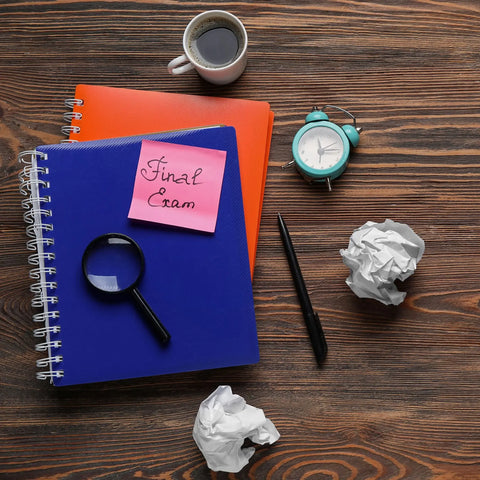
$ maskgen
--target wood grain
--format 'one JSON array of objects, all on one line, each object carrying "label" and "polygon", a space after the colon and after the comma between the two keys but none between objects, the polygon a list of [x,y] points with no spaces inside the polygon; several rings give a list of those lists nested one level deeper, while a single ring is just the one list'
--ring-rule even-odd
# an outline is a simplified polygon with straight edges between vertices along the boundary
[{"label": "wood grain", "polygon": [[[191,73],[174,79],[165,71],[168,61],[180,54],[182,31],[191,17],[218,4],[195,1],[35,1],[5,0],[0,5],[0,478],[8,480],[58,479],[106,479],[431,480],[480,480],[480,165],[479,161],[480,115],[480,6],[476,0],[321,1],[222,2],[221,7],[240,16],[249,33],[249,66],[235,85],[214,88]],[[64,98],[72,97],[76,83],[93,84],[270,101],[275,119],[254,282],[254,291],[261,359],[258,365],[60,389],[36,381],[25,230],[18,186],[16,154],[35,145],[60,142]],[[337,251],[346,247],[352,231],[367,221],[382,221],[388,218],[409,224],[426,242],[426,252],[415,275],[401,286],[409,294],[399,308],[357,298],[344,283],[348,272]],[[199,403],[220,384],[228,384],[251,404],[264,409],[282,435],[275,445],[258,447],[249,465],[236,475],[209,471],[190,434]],[[329,103],[350,109],[364,130],[348,169],[330,191],[305,184],[294,170],[281,170],[290,159],[291,140],[312,106]],[[330,349],[325,366],[316,368],[276,224],[276,213],[281,210],[290,230],[314,307],[321,316]]]}]

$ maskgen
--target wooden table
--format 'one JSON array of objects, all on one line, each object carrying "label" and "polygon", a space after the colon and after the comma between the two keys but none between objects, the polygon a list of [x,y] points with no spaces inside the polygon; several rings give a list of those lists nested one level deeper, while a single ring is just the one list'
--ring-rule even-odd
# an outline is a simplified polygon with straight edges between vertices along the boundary
[{"label": "wooden table", "polygon": [[[288,479],[355,480],[380,479],[447,480],[480,479],[480,164],[479,160],[480,116],[480,7],[477,0],[417,0],[387,1],[323,0],[222,2],[221,7],[240,16],[250,36],[248,69],[236,84],[220,88],[205,83],[191,72],[175,79],[167,73],[166,63],[180,53],[182,30],[193,15],[217,5],[205,1],[7,1],[0,4],[0,229],[0,478],[5,479]],[[270,101],[275,120],[254,280],[254,292],[261,360],[257,365],[59,389],[36,380],[33,328],[23,213],[19,203],[17,153],[40,144],[60,142],[64,98],[72,97],[78,83]],[[356,297],[344,283],[349,272],[339,256],[354,229],[369,221],[383,222],[387,218],[408,224],[426,241],[426,252],[415,274],[401,286],[409,294],[398,308]],[[250,404],[263,409],[282,435],[276,445],[259,447],[249,464],[238,474],[210,472],[190,435],[199,403],[222,384],[228,384]],[[333,185],[333,192],[306,184],[295,171],[280,168],[291,159],[291,141],[312,106],[329,103],[350,109],[364,130],[347,172]],[[279,210],[288,224],[315,310],[319,312],[331,349],[322,369],[316,366],[276,223]]]}]

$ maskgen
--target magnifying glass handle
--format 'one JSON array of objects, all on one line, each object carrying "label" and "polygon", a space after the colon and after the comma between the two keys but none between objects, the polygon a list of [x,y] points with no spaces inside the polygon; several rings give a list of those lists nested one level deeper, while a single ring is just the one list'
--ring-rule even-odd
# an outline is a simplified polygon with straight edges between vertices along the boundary
[{"label": "magnifying glass handle", "polygon": [[170,340],[171,336],[150,307],[140,293],[137,288],[133,288],[131,291],[135,300],[137,304],[144,314],[148,316],[152,323],[162,342],[162,343],[166,343]]}]

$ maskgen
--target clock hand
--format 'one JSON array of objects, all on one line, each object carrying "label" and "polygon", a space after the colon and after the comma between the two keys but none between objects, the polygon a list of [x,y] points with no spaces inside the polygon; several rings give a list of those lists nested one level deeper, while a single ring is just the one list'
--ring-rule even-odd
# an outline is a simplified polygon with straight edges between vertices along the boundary
[{"label": "clock hand", "polygon": [[318,154],[320,158],[327,152],[330,151],[335,151],[339,149],[334,149],[328,148],[334,145],[337,143],[335,141],[328,145],[324,147],[321,146],[320,138],[317,138],[317,141],[320,147],[317,151]]},{"label": "clock hand", "polygon": [[322,154],[324,153],[324,149],[322,147],[321,143],[320,138],[317,138],[318,147],[317,152],[317,153],[321,159]]}]

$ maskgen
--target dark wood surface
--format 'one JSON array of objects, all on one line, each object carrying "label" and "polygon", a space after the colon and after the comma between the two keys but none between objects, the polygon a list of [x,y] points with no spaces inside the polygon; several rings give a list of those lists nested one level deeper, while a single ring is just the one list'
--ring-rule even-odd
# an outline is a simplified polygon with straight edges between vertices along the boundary
[{"label": "dark wood surface", "polygon": [[[219,5],[210,2],[188,1],[2,1],[0,8],[0,478],[11,480],[44,479],[182,479],[357,480],[378,479],[447,480],[480,479],[480,149],[480,6],[477,0],[402,0],[248,1],[220,3],[243,20],[250,36],[249,66],[239,81],[229,87],[212,87],[192,73],[172,78],[165,69],[169,60],[180,54],[182,30],[193,15]],[[17,153],[40,144],[60,142],[64,98],[72,97],[78,82],[154,90],[270,101],[275,117],[254,284],[261,362],[253,366],[58,389],[35,379],[36,369],[25,234],[18,184]],[[355,228],[370,220],[380,222],[388,218],[409,224],[426,242],[426,252],[415,274],[401,286],[409,295],[398,308],[357,298],[344,283],[348,273],[339,254]],[[276,445],[258,448],[250,463],[238,475],[210,472],[190,435],[199,403],[221,384],[229,384],[252,405],[263,409],[282,435]],[[364,130],[347,172],[335,184],[332,192],[305,184],[294,170],[283,171],[280,166],[290,160],[291,140],[313,105],[339,104],[355,113]],[[289,227],[314,306],[321,316],[330,349],[324,368],[317,369],[276,225],[276,212],[282,212]]]}]

